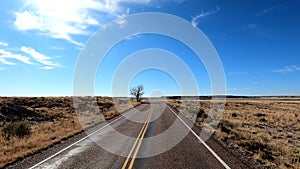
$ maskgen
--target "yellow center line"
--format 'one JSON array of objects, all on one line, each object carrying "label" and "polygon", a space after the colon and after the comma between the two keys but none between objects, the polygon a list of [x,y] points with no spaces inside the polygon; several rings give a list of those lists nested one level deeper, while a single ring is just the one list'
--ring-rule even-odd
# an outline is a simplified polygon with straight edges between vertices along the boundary
[{"label": "yellow center line", "polygon": [[128,169],[132,169],[134,162],[136,158],[136,156],[138,152],[140,147],[145,134],[149,125],[150,119],[151,119],[152,111],[151,111],[148,119],[146,123],[147,123],[147,124],[140,139],[134,154],[131,161],[129,166]]},{"label": "yellow center line", "polygon": [[[146,132],[152,115],[152,110],[148,115],[146,120],[140,132],[139,133],[138,137],[136,138],[135,142],[132,147],[122,167],[122,169],[125,169],[128,163],[130,158],[133,151],[135,150],[135,151],[129,166],[128,169],[131,169],[133,166],[133,164],[135,160],[137,153],[141,145],[142,139],[143,139]],[[137,144],[138,142],[138,146]]]}]

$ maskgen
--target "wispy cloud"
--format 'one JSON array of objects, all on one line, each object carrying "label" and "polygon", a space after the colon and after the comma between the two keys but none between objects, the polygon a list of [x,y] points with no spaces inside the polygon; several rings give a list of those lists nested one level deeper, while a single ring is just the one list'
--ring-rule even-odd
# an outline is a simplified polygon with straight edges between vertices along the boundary
[{"label": "wispy cloud", "polygon": [[17,60],[26,64],[31,64],[29,65],[33,64],[30,60],[30,58],[19,54],[14,54],[8,51],[6,51],[2,49],[0,49],[0,63],[8,65],[15,65],[16,63],[11,61],[12,59]]},{"label": "wispy cloud", "polygon": [[54,67],[50,66],[43,66],[45,67],[41,67],[41,69],[50,70],[54,69]]},{"label": "wispy cloud", "polygon": [[[152,1],[150,0],[106,0],[105,2],[106,6],[105,4],[106,9],[104,9],[108,11],[112,14],[119,14],[123,12],[124,8],[123,9],[122,4],[148,4]],[[127,10],[126,8],[125,10]]]},{"label": "wispy cloud", "polygon": [[81,35],[86,33],[82,30],[85,28],[84,24],[79,25],[81,24],[68,23],[68,19],[67,21],[59,20],[61,19],[56,19],[52,16],[38,16],[42,14],[36,14],[38,13],[27,11],[23,11],[25,12],[16,12],[15,15],[16,19],[14,23],[17,29],[23,31],[31,31],[35,30],[41,32],[46,35],[48,35],[54,38],[60,39],[64,39],[76,45],[82,46],[83,44],[72,39],[71,35]]},{"label": "wispy cloud", "polygon": [[126,12],[127,16],[130,12],[130,8],[127,8]]},{"label": "wispy cloud", "polygon": [[298,66],[290,65],[292,66],[286,66],[280,69],[277,69],[273,70],[273,72],[278,73],[287,73],[298,72],[299,71],[300,73],[300,67]]},{"label": "wispy cloud", "polygon": [[109,27],[116,26],[121,29],[122,29],[123,27],[124,29],[127,24],[128,23],[126,19],[125,18],[126,14],[121,15],[117,16],[117,18],[114,22],[114,24],[111,24],[103,25],[101,28],[103,31],[109,28]]},{"label": "wispy cloud", "polygon": [[[19,49],[13,49],[21,52],[22,52],[30,56],[25,56],[22,54],[16,53],[18,54],[10,52],[12,51],[3,50],[5,49],[0,49],[0,63],[7,65],[16,65],[17,63],[12,60],[16,60],[29,65],[36,65],[36,63],[37,62],[43,64],[45,66],[41,68],[43,69],[50,70],[50,69],[54,69],[55,67],[59,67],[60,65],[51,61],[51,57],[47,56],[36,51],[32,48],[24,46],[23,46]],[[35,61],[37,61],[36,62],[32,62],[30,57]]]},{"label": "wispy cloud", "polygon": [[134,38],[138,38],[142,36],[140,32],[137,32],[133,34],[127,37],[126,36],[126,40],[130,40]]},{"label": "wispy cloud", "polygon": [[188,0],[171,0],[174,2],[178,4],[181,4],[185,2],[186,1]]},{"label": "wispy cloud", "polygon": [[259,25],[253,24],[248,24],[248,29],[252,31],[261,36],[265,37],[269,37],[269,34],[258,26]]},{"label": "wispy cloud", "polygon": [[16,63],[8,61],[5,59],[1,57],[0,58],[0,63],[8,65],[15,65]]},{"label": "wispy cloud", "polygon": [[8,45],[8,43],[6,42],[0,41],[0,46],[2,46],[7,47]]},{"label": "wispy cloud", "polygon": [[192,21],[191,22],[193,26],[193,27],[197,27],[198,24],[200,19],[207,16],[217,13],[220,9],[218,6],[216,9],[212,11],[204,12],[203,11],[198,15],[194,17],[192,17]]},{"label": "wispy cloud", "polygon": [[54,50],[67,50],[67,48],[63,47],[52,46],[47,49]]},{"label": "wispy cloud", "polygon": [[88,0],[83,1],[81,0],[52,0],[50,4],[47,0],[32,0],[23,8],[23,11],[19,11],[14,13],[15,17],[14,25],[18,30],[25,31],[37,31],[53,38],[62,39],[66,40],[78,46],[83,46],[83,42],[79,42],[74,39],[74,35],[88,35],[91,33],[87,30],[91,27],[103,25],[102,24],[93,13],[97,12],[104,13],[109,16],[113,17],[117,17],[121,13],[128,13],[131,11],[127,8],[124,10],[120,3],[142,4],[146,4],[150,2],[150,0],[104,0],[106,1]]},{"label": "wispy cloud", "polygon": [[228,88],[227,90],[232,92],[233,91],[238,91],[238,88]]},{"label": "wispy cloud", "polygon": [[22,46],[20,50],[25,53],[29,55],[36,61],[40,63],[46,65],[44,66],[54,67],[52,68],[57,67],[60,65],[51,61],[51,57],[45,55],[40,53],[29,47],[23,46]]},{"label": "wispy cloud", "polygon": [[119,28],[124,28],[126,26],[127,22],[127,21],[124,17],[120,17],[116,22],[116,24],[117,24],[121,27]]},{"label": "wispy cloud", "polygon": [[266,15],[267,14],[278,9],[279,9],[280,6],[272,6],[267,8],[266,8],[257,13],[256,16]]},{"label": "wispy cloud", "polygon": [[249,73],[245,72],[229,72],[228,75],[231,76],[240,76],[249,75]]}]

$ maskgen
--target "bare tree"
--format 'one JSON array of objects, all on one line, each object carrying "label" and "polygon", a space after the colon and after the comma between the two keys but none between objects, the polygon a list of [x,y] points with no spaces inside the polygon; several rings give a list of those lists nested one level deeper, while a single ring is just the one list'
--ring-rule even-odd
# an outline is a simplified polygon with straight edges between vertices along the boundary
[{"label": "bare tree", "polygon": [[130,89],[130,94],[136,97],[136,101],[139,102],[140,101],[140,97],[145,93],[143,92],[144,88],[143,85],[139,85]]}]

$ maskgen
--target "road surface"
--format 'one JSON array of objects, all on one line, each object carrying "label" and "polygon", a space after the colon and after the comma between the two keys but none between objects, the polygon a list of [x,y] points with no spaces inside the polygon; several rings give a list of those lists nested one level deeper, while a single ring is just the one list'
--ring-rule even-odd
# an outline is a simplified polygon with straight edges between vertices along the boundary
[{"label": "road surface", "polygon": [[175,111],[175,110],[164,103],[152,103],[150,104],[143,104],[133,109],[123,113],[123,115],[104,123],[99,124],[91,131],[89,135],[82,138],[55,152],[49,153],[48,157],[41,155],[43,157],[36,156],[18,163],[10,167],[15,168],[33,168],[40,169],[47,168],[51,169],[56,168],[60,169],[99,168],[136,168],[140,169],[147,168],[162,168],[166,169],[181,168],[213,169],[232,168],[249,168],[244,161],[240,159],[231,153],[225,148],[211,138],[204,143],[198,135],[201,131],[199,127],[190,125],[193,124]]}]

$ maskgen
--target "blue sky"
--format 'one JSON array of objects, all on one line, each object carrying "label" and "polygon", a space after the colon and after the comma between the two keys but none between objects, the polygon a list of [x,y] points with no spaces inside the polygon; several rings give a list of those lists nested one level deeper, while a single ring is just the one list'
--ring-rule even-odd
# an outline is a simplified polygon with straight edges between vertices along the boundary
[{"label": "blue sky", "polygon": [[[242,95],[300,95],[300,24],[299,20],[300,12],[300,2],[289,0],[258,0],[254,1],[238,0],[219,1],[215,0],[206,1],[198,0],[107,0],[54,0],[50,1],[42,0],[30,0],[26,1],[13,0],[1,2],[0,11],[0,77],[1,81],[0,96],[51,96],[72,95],[73,75],[77,59],[81,50],[92,35],[106,24],[116,19],[123,18],[131,14],[143,12],[160,12],[175,15],[188,21],[191,25],[200,29],[209,39],[214,46],[223,64],[227,85],[227,94]],[[143,34],[126,39],[114,47],[107,55],[99,67],[95,80],[95,95],[112,96],[111,86],[113,77],[119,65],[125,58],[137,51],[149,48],[160,48],[175,54],[188,65],[195,77],[199,87],[199,95],[211,95],[210,79],[202,63],[192,51],[181,43],[171,38],[158,35]],[[188,86],[189,82],[178,85],[173,77],[165,72],[153,69],[142,72],[133,77],[129,85],[118,81],[118,85],[125,85],[129,88],[138,84],[143,84],[145,88],[145,95],[149,96],[157,90],[166,95],[183,95],[192,93],[181,93],[180,85]]]}]

